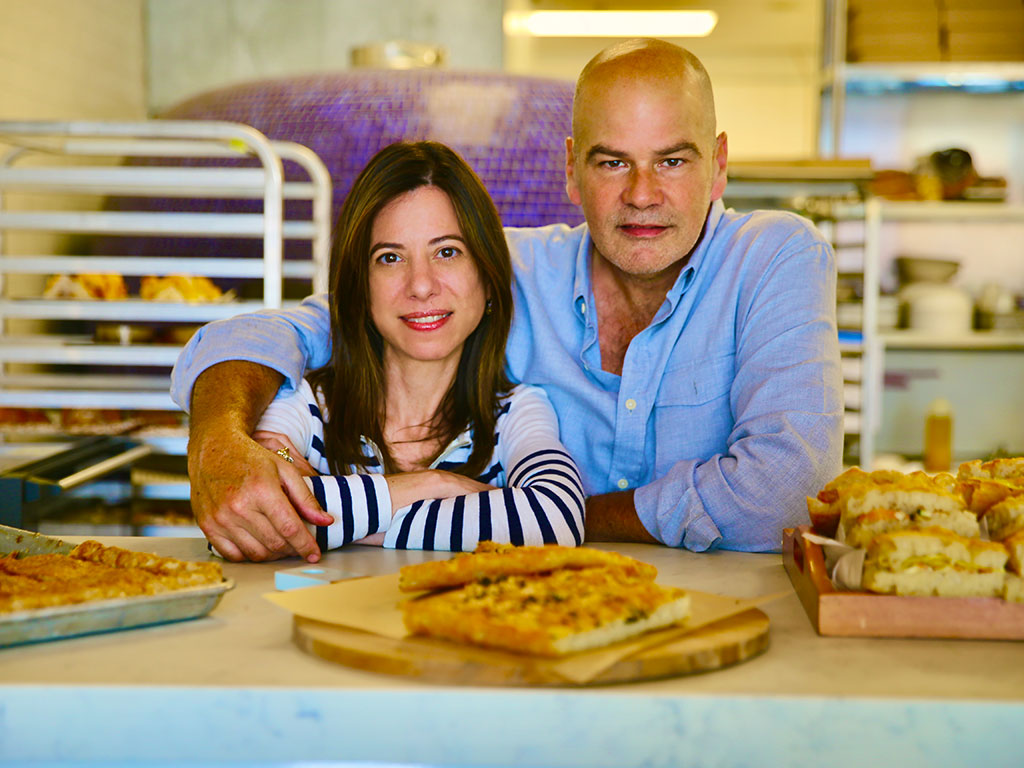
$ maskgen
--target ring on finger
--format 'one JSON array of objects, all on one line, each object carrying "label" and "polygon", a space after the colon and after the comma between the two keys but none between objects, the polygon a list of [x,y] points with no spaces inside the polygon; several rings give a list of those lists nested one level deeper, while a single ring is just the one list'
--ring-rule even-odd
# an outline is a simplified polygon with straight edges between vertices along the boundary
[{"label": "ring on finger", "polygon": [[275,452],[276,454],[289,463],[294,463],[294,459],[289,455],[289,450],[287,447],[283,447]]}]

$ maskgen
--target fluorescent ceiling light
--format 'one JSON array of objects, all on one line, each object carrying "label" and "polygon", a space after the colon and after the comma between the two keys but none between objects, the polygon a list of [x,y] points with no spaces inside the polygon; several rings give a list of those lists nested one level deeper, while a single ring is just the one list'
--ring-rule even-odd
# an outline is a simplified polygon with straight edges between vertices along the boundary
[{"label": "fluorescent ceiling light", "polygon": [[503,20],[504,32],[509,35],[522,35],[544,37],[705,37],[713,30],[717,22],[717,13],[705,10],[689,11],[567,11],[507,12]]}]

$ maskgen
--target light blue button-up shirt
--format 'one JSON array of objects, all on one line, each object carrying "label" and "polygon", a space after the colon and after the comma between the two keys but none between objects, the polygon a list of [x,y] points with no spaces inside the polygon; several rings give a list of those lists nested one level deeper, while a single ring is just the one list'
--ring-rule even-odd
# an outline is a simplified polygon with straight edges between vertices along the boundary
[{"label": "light blue button-up shirt", "polygon": [[[602,370],[591,274],[591,241],[586,225],[506,229],[514,267],[515,314],[507,351],[512,378],[545,388],[559,419],[562,441],[578,463],[588,495],[632,489],[639,519],[655,537],[667,544],[701,551],[715,546],[754,551],[778,550],[782,528],[806,521],[805,495],[813,495],[840,470],[842,443],[842,390],[835,319],[835,263],[831,248],[807,220],[785,212],[737,213],[713,203],[701,239],[651,323],[629,343],[621,376]],[[249,359],[280,371],[291,389],[306,367],[322,366],[329,358],[329,313],[326,295],[318,295],[291,311],[254,313],[212,323],[197,333],[182,353],[172,377],[172,397],[185,408],[195,379],[204,368],[227,359]]]}]

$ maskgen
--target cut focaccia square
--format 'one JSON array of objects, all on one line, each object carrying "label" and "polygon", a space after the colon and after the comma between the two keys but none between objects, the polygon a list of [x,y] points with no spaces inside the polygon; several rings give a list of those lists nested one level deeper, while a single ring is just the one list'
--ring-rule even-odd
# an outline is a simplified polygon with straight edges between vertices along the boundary
[{"label": "cut focaccia square", "polygon": [[984,517],[987,524],[990,537],[997,540],[1005,539],[1019,532],[1024,530],[1024,496],[1011,496],[990,507]]},{"label": "cut focaccia square", "polygon": [[473,553],[460,554],[450,559],[405,566],[400,570],[399,589],[405,592],[411,592],[458,586],[484,578],[493,578],[501,576],[533,574],[560,569],[580,569],[605,566],[611,566],[643,579],[653,581],[657,574],[657,569],[651,565],[620,554],[585,547],[543,546],[521,546],[501,545],[486,541],[480,543]]},{"label": "cut focaccia square", "polygon": [[876,536],[868,548],[864,566],[862,586],[869,591],[914,596],[999,596],[1003,594],[1006,574],[1005,567],[1008,556],[1007,548],[1001,543],[963,537],[942,528],[928,528],[917,530],[901,530]]},{"label": "cut focaccia square", "polygon": [[885,470],[868,473],[854,466],[831,481],[814,497],[807,497],[808,511],[815,530],[834,537],[841,522],[844,541],[854,547],[866,548],[875,535],[895,530],[930,527],[941,527],[968,538],[981,535],[977,515],[967,509],[955,478],[949,472],[930,475],[923,472],[903,473]]},{"label": "cut focaccia square", "polygon": [[958,486],[970,509],[978,514],[985,514],[991,507],[1012,496],[1024,495],[1024,458],[1010,458],[996,459],[985,462],[977,460],[961,464],[957,474]]},{"label": "cut focaccia square", "polygon": [[963,463],[959,466],[957,475],[958,479],[973,478],[1016,478],[1024,480],[1024,457],[1015,457],[1011,458],[1000,458],[987,461],[977,460]]},{"label": "cut focaccia square", "polygon": [[527,654],[554,656],[600,647],[680,622],[689,615],[689,598],[683,590],[661,586],[626,569],[614,567],[593,567],[579,570],[563,569],[540,574],[486,577],[456,589],[431,594],[404,602],[401,606],[405,625],[410,633]]},{"label": "cut focaccia square", "polygon": [[1009,555],[1008,568],[1018,575],[1024,576],[1024,530],[1007,538],[1003,543],[1008,551]]}]

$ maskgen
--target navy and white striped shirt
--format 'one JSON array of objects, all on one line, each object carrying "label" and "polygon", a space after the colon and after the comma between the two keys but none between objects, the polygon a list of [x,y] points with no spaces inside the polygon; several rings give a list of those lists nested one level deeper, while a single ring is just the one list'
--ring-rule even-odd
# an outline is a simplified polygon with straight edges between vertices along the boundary
[{"label": "navy and white striped shirt", "polygon": [[[375,533],[385,532],[385,548],[461,551],[473,550],[479,541],[487,540],[518,545],[539,545],[549,543],[574,546],[582,544],[584,527],[584,492],[577,467],[558,439],[558,422],[546,395],[538,388],[519,384],[504,398],[496,426],[496,446],[486,469],[477,479],[497,489],[448,498],[419,501],[393,512],[378,448],[365,437],[362,442],[368,466],[359,473],[332,477],[324,452],[324,421],[319,403],[305,379],[296,392],[275,398],[264,413],[256,429],[284,433],[322,476],[304,478],[323,509],[336,518],[331,526],[312,526],[321,549],[335,548]],[[451,470],[466,463],[473,447],[470,429],[454,439],[429,468]]]}]

